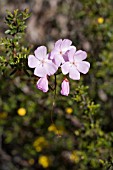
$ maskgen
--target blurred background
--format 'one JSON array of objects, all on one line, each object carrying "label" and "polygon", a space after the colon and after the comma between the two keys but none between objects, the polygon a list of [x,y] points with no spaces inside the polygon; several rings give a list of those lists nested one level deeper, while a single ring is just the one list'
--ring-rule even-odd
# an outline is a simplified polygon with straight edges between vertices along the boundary
[{"label": "blurred background", "polygon": [[[37,77],[33,76],[29,77],[24,73],[19,72],[11,76],[8,74],[0,74],[0,170],[41,170],[45,169],[50,170],[101,170],[113,170],[113,85],[113,0],[107,0],[31,0],[0,0],[0,37],[5,37],[4,31],[8,28],[4,21],[5,21],[6,11],[7,9],[12,12],[16,9],[23,10],[28,7],[31,15],[27,22],[27,27],[25,37],[23,41],[25,46],[29,46],[31,49],[30,55],[39,45],[46,45],[50,51],[53,47],[56,40],[66,38],[70,39],[77,48],[86,51],[88,55],[87,61],[91,62],[91,69],[87,75],[81,75],[81,81],[71,81],[71,93],[69,97],[60,96],[60,85],[57,89],[58,93],[54,108],[53,110],[53,93],[51,92],[44,94],[36,88]],[[57,80],[59,85],[63,78],[59,76]],[[0,55],[3,55],[2,48],[0,45]]]}]

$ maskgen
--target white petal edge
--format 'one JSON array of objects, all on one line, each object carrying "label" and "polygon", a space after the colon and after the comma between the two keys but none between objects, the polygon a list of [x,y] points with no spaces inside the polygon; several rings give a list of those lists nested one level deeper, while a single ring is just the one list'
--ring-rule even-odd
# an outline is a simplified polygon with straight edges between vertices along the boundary
[{"label": "white petal edge", "polygon": [[71,45],[72,43],[72,41],[68,39],[64,39],[62,42],[61,47],[62,50],[66,50],[67,51]]},{"label": "white petal edge", "polygon": [[79,50],[77,51],[76,52],[74,58],[75,61],[82,61],[87,58],[87,53],[85,51]]},{"label": "white petal edge", "polygon": [[76,50],[77,49],[72,48],[74,49],[69,50],[68,55],[68,59],[70,62],[74,62],[74,58]]},{"label": "white petal edge", "polygon": [[38,65],[38,61],[36,57],[33,55],[29,55],[28,58],[28,65],[30,68],[34,68]]},{"label": "white petal edge", "polygon": [[45,68],[40,65],[41,66],[36,67],[34,71],[34,75],[38,76],[39,77],[43,77],[47,75]]},{"label": "white petal edge", "polygon": [[62,73],[65,75],[69,73],[70,67],[70,62],[65,62],[61,67]]},{"label": "white petal edge", "polygon": [[76,67],[77,66],[72,66],[70,69],[69,73],[69,77],[74,80],[80,80],[80,74]]},{"label": "white petal edge", "polygon": [[77,63],[77,67],[78,71],[84,74],[85,74],[89,71],[90,65],[90,63],[86,61],[82,61]]},{"label": "white petal edge", "polygon": [[47,62],[49,63],[45,63],[44,67],[46,71],[47,75],[50,75],[48,76],[55,74],[58,69],[58,68],[53,62],[49,61]]},{"label": "white petal edge", "polygon": [[62,39],[58,39],[60,40],[56,41],[55,46],[56,49],[59,50],[60,50],[62,41]]},{"label": "white petal edge", "polygon": [[41,46],[37,48],[34,53],[35,53],[36,59],[37,57],[40,61],[41,60],[45,58],[47,58],[47,48],[45,46]]}]

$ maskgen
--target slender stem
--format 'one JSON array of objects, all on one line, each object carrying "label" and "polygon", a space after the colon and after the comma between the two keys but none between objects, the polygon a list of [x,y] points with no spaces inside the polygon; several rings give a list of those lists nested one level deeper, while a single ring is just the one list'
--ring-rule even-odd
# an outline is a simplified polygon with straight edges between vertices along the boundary
[{"label": "slender stem", "polygon": [[[55,124],[53,118],[54,109],[56,100],[56,91],[57,83],[56,74],[54,75],[55,79],[54,84],[55,82],[54,86],[54,90],[53,93],[54,91],[53,100],[51,113],[51,121],[54,126]],[[56,128],[58,133],[57,134],[58,137],[62,137],[61,136],[57,127]]]},{"label": "slender stem", "polygon": [[54,109],[56,97],[56,88],[57,84],[56,79],[56,73],[54,76],[55,80],[54,81],[54,86],[53,93],[54,91],[53,100],[51,114],[51,121],[54,125],[53,116]]},{"label": "slender stem", "polygon": [[55,77],[55,90],[54,99],[56,96],[56,89],[57,85],[56,74],[54,75]]}]

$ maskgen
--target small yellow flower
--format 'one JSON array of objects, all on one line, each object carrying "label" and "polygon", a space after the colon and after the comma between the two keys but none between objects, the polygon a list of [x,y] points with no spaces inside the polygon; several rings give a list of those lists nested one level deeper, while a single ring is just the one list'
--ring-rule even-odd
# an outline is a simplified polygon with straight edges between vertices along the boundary
[{"label": "small yellow flower", "polygon": [[41,152],[43,148],[41,147],[43,146],[36,146],[35,148],[37,152]]},{"label": "small yellow flower", "polygon": [[53,132],[57,131],[57,129],[55,125],[53,124],[52,124],[48,127],[48,131]]},{"label": "small yellow flower", "polygon": [[32,165],[34,164],[34,158],[33,160],[32,158],[28,160],[29,164]]},{"label": "small yellow flower", "polygon": [[17,111],[18,115],[20,116],[24,116],[26,113],[26,109],[24,108],[19,108]]},{"label": "small yellow flower", "polygon": [[41,152],[43,148],[44,148],[48,146],[48,141],[43,137],[42,136],[38,137],[34,142],[33,145],[35,148],[37,152]]},{"label": "small yellow flower", "polygon": [[72,161],[76,163],[79,162],[79,157],[77,153],[78,152],[74,150],[70,155],[71,162]]},{"label": "small yellow flower", "polygon": [[38,162],[41,166],[42,165],[43,168],[48,168],[50,164],[49,158],[47,156],[43,155],[39,157]]},{"label": "small yellow flower", "polygon": [[67,114],[72,114],[73,110],[71,107],[67,107],[65,111],[66,111]]},{"label": "small yellow flower", "polygon": [[62,135],[64,131],[64,128],[63,127],[59,127],[57,130],[57,127],[53,124],[51,124],[48,128],[49,133],[50,132],[53,132],[57,135]]},{"label": "small yellow flower", "polygon": [[103,17],[99,17],[97,20],[98,23],[101,24],[104,22],[104,18]]}]

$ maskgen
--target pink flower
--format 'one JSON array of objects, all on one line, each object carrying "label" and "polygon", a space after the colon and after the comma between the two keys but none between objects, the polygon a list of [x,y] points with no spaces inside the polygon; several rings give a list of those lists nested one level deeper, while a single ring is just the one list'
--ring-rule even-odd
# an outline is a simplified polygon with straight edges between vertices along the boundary
[{"label": "pink flower", "polygon": [[67,96],[68,96],[70,90],[69,83],[68,79],[66,78],[65,78],[62,83],[61,86],[61,94]]},{"label": "pink flower", "polygon": [[50,55],[50,59],[52,59],[55,64],[59,67],[61,63],[64,63],[65,62],[67,58],[67,54],[68,50],[72,49],[76,49],[76,47],[75,46],[71,46],[72,43],[73,42],[68,39],[64,39],[64,40],[61,39],[59,40],[55,43],[55,46]]},{"label": "pink flower", "polygon": [[47,75],[49,75],[49,76],[54,74],[57,70],[58,68],[52,61],[48,59],[47,50],[48,49],[44,46],[41,46],[37,48],[34,53],[35,53],[35,57],[34,55],[29,55],[28,58],[28,66],[31,68],[35,68],[34,73],[35,75],[39,77],[43,77]]},{"label": "pink flower", "polygon": [[48,81],[47,76],[40,78],[37,82],[36,87],[40,90],[44,92],[47,92],[48,90]]},{"label": "pink flower", "polygon": [[89,70],[90,66],[90,63],[85,61],[82,61],[87,58],[87,53],[84,51],[80,50],[76,51],[75,49],[71,49],[68,54],[68,60],[70,61],[65,62],[61,67],[62,73],[65,75],[69,73],[69,77],[74,80],[79,80],[80,78],[80,73],[86,74]]}]

